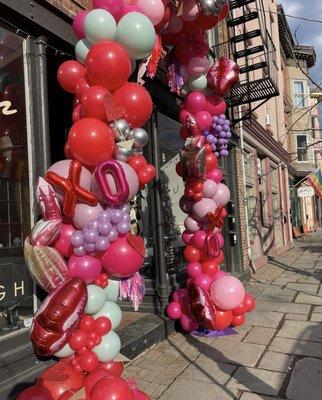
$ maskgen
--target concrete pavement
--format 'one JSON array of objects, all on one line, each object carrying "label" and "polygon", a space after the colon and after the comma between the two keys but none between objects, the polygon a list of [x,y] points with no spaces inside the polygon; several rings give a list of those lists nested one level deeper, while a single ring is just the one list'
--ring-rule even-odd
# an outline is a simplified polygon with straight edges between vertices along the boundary
[{"label": "concrete pavement", "polygon": [[130,363],[126,369],[126,376],[135,377],[140,387],[154,399],[167,400],[219,400],[233,399],[246,400],[273,399],[316,400],[322,397],[322,230],[310,235],[308,242],[297,242],[294,248],[277,258],[271,259],[269,264],[254,275],[247,290],[256,297],[257,305],[256,311],[247,315],[246,323],[237,329],[238,335],[221,338],[207,338],[175,333],[169,336],[167,340],[155,345]]}]

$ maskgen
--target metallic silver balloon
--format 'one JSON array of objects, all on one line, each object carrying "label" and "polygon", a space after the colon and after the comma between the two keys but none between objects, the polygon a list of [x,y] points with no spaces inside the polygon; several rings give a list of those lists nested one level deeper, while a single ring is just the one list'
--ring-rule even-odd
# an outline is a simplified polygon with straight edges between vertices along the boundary
[{"label": "metallic silver balloon", "polygon": [[133,154],[136,155],[143,155],[143,148],[136,148],[133,150]]},{"label": "metallic silver balloon", "polygon": [[129,160],[133,153],[133,149],[127,149],[122,147],[116,146],[115,145],[114,156],[116,160],[126,162]]},{"label": "metallic silver balloon", "polygon": [[199,3],[203,14],[207,16],[214,15],[219,15],[223,7],[224,6],[228,3],[227,0],[199,0]]},{"label": "metallic silver balloon", "polygon": [[130,139],[135,139],[134,146],[137,149],[139,149],[143,147],[148,143],[148,138],[149,140],[148,134],[144,129],[140,128],[134,128],[130,133]]},{"label": "metallic silver balloon", "polygon": [[131,129],[128,123],[125,119],[118,119],[110,124],[110,126],[113,131],[116,142],[118,142],[123,141],[128,139],[131,131]]}]

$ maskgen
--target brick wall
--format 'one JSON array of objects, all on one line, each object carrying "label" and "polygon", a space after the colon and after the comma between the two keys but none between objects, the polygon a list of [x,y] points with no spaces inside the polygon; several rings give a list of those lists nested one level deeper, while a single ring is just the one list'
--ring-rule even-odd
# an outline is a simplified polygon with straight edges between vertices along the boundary
[{"label": "brick wall", "polygon": [[64,13],[71,17],[72,17],[81,10],[84,9],[91,9],[92,7],[92,1],[90,0],[44,0],[47,2],[51,4]]}]

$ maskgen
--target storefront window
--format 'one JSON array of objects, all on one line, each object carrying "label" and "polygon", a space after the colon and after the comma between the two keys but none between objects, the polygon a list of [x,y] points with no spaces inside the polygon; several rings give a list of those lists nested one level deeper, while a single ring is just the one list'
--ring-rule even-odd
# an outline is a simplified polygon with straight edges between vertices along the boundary
[{"label": "storefront window", "polygon": [[27,141],[26,112],[24,78],[23,39],[17,35],[0,28],[0,253],[1,257],[0,262],[0,303],[1,311],[6,314],[9,307],[15,304],[23,306],[24,312],[29,312],[25,309],[32,307],[32,283],[22,259],[22,249],[24,241],[30,229],[30,206]]}]

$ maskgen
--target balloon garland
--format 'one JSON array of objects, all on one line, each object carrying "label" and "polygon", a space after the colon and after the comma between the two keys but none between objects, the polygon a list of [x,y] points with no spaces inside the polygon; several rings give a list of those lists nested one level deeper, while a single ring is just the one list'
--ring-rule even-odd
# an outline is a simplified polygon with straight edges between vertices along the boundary
[{"label": "balloon garland", "polygon": [[218,166],[218,158],[227,156],[230,124],[225,115],[226,105],[223,97],[238,79],[238,67],[228,59],[222,57],[212,67],[206,57],[209,47],[204,33],[224,18],[228,11],[228,0],[182,0],[175,2],[164,0],[93,0],[93,11],[80,11],[74,19],[73,28],[78,40],[75,49],[76,60],[65,61],[58,69],[57,78],[63,90],[74,94],[72,122],[65,148],[66,159],[53,164],[37,183],[36,194],[43,218],[36,223],[25,243],[24,252],[29,272],[38,284],[49,294],[35,314],[31,331],[31,338],[37,356],[59,358],[58,363],[44,371],[36,385],[22,392],[17,399],[22,400],[38,398],[53,400],[84,398],[94,400],[149,400],[148,396],[139,390],[134,382],[121,378],[124,365],[116,360],[122,345],[116,331],[121,322],[122,314],[117,302],[119,298],[130,298],[136,311],[145,294],[144,283],[138,272],[144,261],[145,251],[143,238],[131,234],[129,203],[144,186],[153,180],[156,174],[155,167],[147,163],[142,151],[149,138],[148,133],[142,128],[151,116],[153,104],[150,95],[142,85],[133,81],[138,61],[143,60],[139,65],[139,76],[154,77],[160,58],[166,54],[170,89],[185,97],[180,109],[181,135],[186,141],[176,171],[184,179],[185,191],[179,205],[188,215],[185,221],[186,230],[182,234],[188,276],[187,287],[174,292],[166,313],[173,319],[179,319],[183,330],[190,331],[202,327],[209,330],[242,325],[245,313],[254,307],[254,301],[238,279],[218,270],[223,258],[222,247],[224,242],[221,230],[226,213],[224,206],[229,200],[229,189],[221,182],[222,174]]}]

